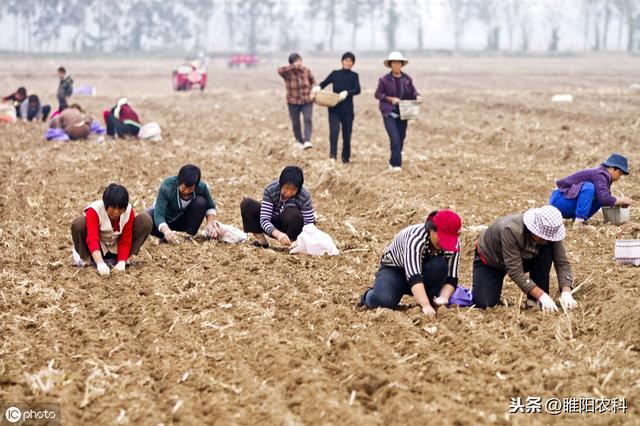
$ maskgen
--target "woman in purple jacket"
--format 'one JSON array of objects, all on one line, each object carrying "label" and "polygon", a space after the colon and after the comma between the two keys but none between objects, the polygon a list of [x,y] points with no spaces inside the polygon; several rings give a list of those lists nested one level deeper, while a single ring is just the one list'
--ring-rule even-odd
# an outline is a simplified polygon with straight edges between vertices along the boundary
[{"label": "woman in purple jacket", "polygon": [[399,104],[401,100],[416,100],[421,103],[422,98],[414,86],[411,77],[401,71],[408,62],[400,52],[395,51],[390,53],[388,59],[384,61],[385,67],[391,68],[391,72],[381,77],[379,81],[375,96],[379,101],[379,108],[383,116],[384,125],[390,141],[391,155],[389,166],[392,171],[401,171],[402,161],[402,151],[407,129],[407,121],[400,119]]},{"label": "woman in purple jacket", "polygon": [[632,199],[625,196],[617,198],[611,195],[611,184],[618,181],[623,175],[629,175],[628,159],[620,154],[613,154],[607,160],[597,167],[580,171],[561,179],[556,182],[557,188],[551,195],[550,204],[559,209],[565,219],[575,218],[574,228],[582,228],[587,226],[585,222],[603,206],[612,206],[619,205],[625,207],[632,203]]}]

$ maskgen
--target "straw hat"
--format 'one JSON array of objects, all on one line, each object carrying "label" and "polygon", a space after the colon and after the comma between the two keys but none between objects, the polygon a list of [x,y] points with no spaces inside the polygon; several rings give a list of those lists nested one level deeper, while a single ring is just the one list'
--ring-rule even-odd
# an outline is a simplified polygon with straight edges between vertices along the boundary
[{"label": "straw hat", "polygon": [[526,228],[535,235],[548,241],[555,242],[563,240],[566,235],[566,231],[561,212],[554,206],[547,205],[543,207],[530,209],[525,212],[523,218]]},{"label": "straw hat", "polygon": [[388,58],[384,61],[384,66],[388,68],[390,68],[391,67],[390,62],[394,61],[398,61],[402,62],[403,66],[407,65],[409,61],[405,58],[404,57],[401,52],[398,51],[394,51],[389,54]]}]

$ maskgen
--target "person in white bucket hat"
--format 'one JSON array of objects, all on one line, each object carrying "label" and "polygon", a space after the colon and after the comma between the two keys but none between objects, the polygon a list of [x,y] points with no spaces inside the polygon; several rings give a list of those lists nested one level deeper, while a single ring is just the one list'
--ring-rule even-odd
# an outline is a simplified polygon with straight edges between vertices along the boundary
[{"label": "person in white bucket hat", "polygon": [[497,219],[489,228],[482,232],[478,240],[473,265],[473,299],[476,306],[481,308],[492,307],[499,304],[504,278],[507,274],[527,296],[527,306],[539,306],[543,312],[550,312],[559,310],[554,301],[549,295],[550,271],[553,263],[556,270],[561,297],[559,302],[567,309],[577,308],[577,302],[572,298],[573,275],[562,241],[567,236],[562,216],[558,208],[548,205],[543,207],[530,209],[524,213],[510,215]]},{"label": "person in white bucket hat", "polygon": [[407,130],[407,120],[401,120],[399,106],[401,100],[414,100],[421,102],[422,98],[416,89],[410,76],[402,72],[402,68],[410,62],[399,52],[395,51],[390,53],[388,57],[384,62],[385,67],[391,68],[391,72],[379,78],[378,86],[374,96],[379,100],[379,108],[382,114],[385,128],[389,138],[391,154],[389,164],[391,171],[400,171],[402,166],[402,152]]}]

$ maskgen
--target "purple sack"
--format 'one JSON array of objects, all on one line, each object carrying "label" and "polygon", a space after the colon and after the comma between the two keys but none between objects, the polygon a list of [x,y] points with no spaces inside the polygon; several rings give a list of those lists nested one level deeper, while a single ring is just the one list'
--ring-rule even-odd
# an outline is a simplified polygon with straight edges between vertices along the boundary
[{"label": "purple sack", "polygon": [[455,305],[462,307],[468,307],[473,305],[473,299],[471,290],[461,286],[457,286],[457,287],[451,297],[450,296],[448,307]]},{"label": "purple sack", "polygon": [[91,128],[90,129],[91,133],[101,135],[106,133],[106,130],[100,126],[99,122],[97,120],[93,120],[91,124]]},{"label": "purple sack", "polygon": [[45,134],[45,139],[48,141],[52,140],[57,141],[70,141],[69,136],[65,133],[63,129],[59,128],[48,128]]}]

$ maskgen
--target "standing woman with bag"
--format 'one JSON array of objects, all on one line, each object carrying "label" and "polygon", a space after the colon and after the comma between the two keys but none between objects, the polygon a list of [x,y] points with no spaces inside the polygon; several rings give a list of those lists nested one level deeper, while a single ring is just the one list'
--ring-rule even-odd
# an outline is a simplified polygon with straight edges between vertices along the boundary
[{"label": "standing woman with bag", "polygon": [[408,60],[404,58],[400,52],[394,51],[389,54],[388,59],[384,61],[385,67],[390,68],[391,72],[383,76],[379,79],[378,86],[374,96],[379,100],[379,108],[383,116],[384,126],[389,137],[391,154],[389,165],[390,170],[395,171],[401,171],[402,161],[402,152],[407,129],[407,121],[401,120],[399,106],[401,100],[414,100],[421,102],[422,98],[416,89],[410,76],[402,72],[402,68],[408,64]]},{"label": "standing woman with bag", "polygon": [[337,160],[337,146],[340,129],[342,128],[343,143],[342,156],[342,162],[346,164],[350,162],[350,145],[354,115],[353,97],[361,93],[358,74],[351,70],[355,62],[355,55],[350,52],[345,52],[342,57],[342,69],[333,71],[328,75],[326,79],[312,89],[313,95],[332,83],[333,92],[340,95],[340,101],[336,106],[328,108],[328,112],[330,135],[330,160]]}]

